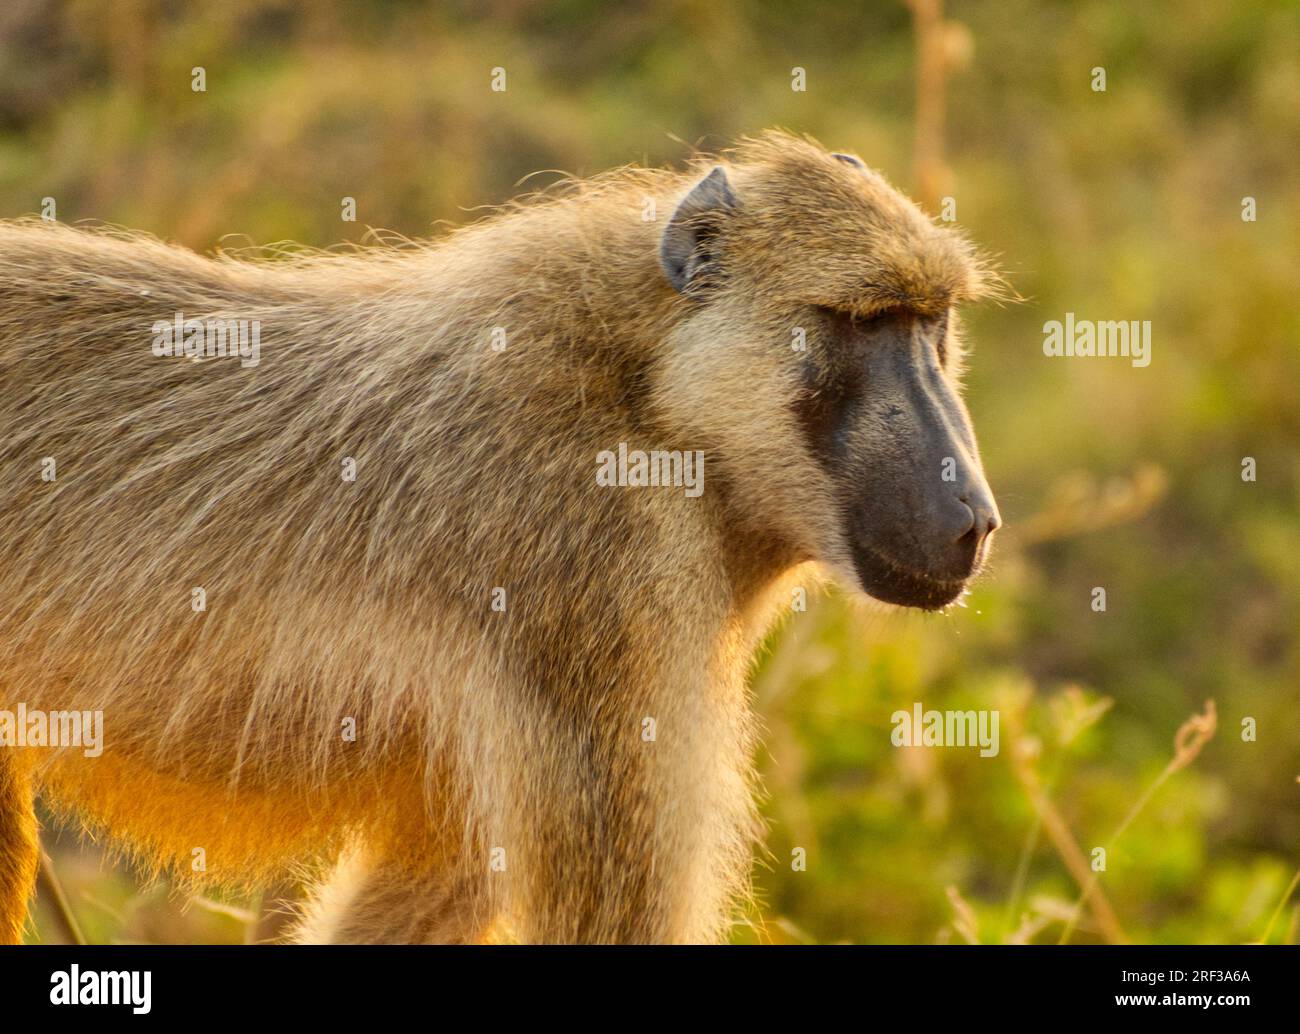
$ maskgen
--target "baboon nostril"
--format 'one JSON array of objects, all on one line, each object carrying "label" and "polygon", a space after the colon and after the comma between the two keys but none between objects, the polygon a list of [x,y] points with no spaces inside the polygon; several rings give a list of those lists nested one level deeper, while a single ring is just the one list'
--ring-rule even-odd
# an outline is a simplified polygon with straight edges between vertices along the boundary
[{"label": "baboon nostril", "polygon": [[976,492],[969,495],[965,494],[958,498],[969,515],[969,519],[957,541],[972,537],[977,545],[995,531],[1001,524],[1000,514],[991,498],[985,492]]},{"label": "baboon nostril", "polygon": [[985,497],[978,497],[974,502],[968,501],[964,496],[962,500],[972,513],[971,524],[968,532],[974,535],[977,541],[985,539],[1001,525],[1001,519],[995,505]]}]

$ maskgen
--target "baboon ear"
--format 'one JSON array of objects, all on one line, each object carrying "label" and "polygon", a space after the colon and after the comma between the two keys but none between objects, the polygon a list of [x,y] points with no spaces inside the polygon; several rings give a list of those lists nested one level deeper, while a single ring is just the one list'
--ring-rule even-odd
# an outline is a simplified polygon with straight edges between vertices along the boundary
[{"label": "baboon ear", "polygon": [[714,242],[723,219],[739,205],[722,166],[717,166],[691,189],[675,210],[662,236],[659,253],[660,263],[668,280],[677,291],[688,294],[700,288],[707,280],[707,274],[715,270],[717,256],[714,252]]},{"label": "baboon ear", "polygon": [[865,169],[865,165],[860,159],[853,155],[839,152],[834,152],[831,156],[845,163],[860,169]]}]

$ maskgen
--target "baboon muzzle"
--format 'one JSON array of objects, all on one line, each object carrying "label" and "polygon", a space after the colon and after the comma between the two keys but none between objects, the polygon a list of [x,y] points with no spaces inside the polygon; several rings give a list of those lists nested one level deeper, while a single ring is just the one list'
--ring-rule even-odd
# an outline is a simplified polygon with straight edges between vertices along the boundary
[{"label": "baboon muzzle", "polygon": [[848,456],[857,473],[849,508],[849,538],[855,570],[865,591],[881,601],[936,610],[956,599],[982,562],[991,536],[1002,520],[984,475],[968,414],[939,361],[933,338],[933,323],[905,315],[872,330],[862,352],[862,391],[850,419]]}]

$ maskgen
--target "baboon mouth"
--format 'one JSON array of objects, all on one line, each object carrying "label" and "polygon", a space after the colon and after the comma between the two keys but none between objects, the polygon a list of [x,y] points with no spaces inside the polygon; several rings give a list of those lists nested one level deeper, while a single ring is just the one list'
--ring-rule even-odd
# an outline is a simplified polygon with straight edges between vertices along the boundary
[{"label": "baboon mouth", "polygon": [[941,609],[956,600],[965,589],[969,576],[956,579],[939,578],[904,565],[866,546],[854,549],[854,567],[863,590],[872,597],[882,602],[930,611]]}]

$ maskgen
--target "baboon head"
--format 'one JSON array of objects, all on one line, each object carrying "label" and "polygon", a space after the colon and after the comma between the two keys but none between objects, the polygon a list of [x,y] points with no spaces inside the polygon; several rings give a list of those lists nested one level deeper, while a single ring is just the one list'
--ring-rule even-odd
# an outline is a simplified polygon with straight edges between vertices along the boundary
[{"label": "baboon head", "polygon": [[989,278],[969,245],[954,232],[941,228],[860,161],[785,135],[769,135],[743,146],[732,160],[699,174],[686,189],[660,239],[659,264],[682,309],[656,388],[658,399],[703,445],[738,533],[753,532],[765,543],[779,542],[794,558],[822,560],[848,585],[886,602],[935,610],[955,600],[980,565],[1001,518],[984,475],[969,416],[959,394],[958,303],[989,293]]}]

